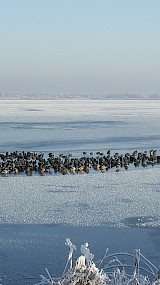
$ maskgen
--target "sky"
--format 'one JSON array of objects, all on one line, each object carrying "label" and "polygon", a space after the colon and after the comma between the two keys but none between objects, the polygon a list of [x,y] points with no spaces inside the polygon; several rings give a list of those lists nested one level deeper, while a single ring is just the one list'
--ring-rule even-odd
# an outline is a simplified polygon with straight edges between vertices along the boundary
[{"label": "sky", "polygon": [[160,93],[160,0],[154,0],[38,0],[0,0],[0,92],[29,92],[42,93],[46,92],[59,93],[94,93],[119,94],[131,92],[134,93]]}]

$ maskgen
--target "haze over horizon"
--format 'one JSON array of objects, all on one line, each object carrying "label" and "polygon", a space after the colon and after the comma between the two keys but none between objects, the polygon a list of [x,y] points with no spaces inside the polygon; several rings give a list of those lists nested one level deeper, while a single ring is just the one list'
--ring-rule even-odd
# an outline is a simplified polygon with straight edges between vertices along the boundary
[{"label": "haze over horizon", "polygon": [[14,92],[55,93],[93,93],[118,94],[135,93],[160,94],[160,40],[159,36],[160,20],[159,14],[160,8],[160,1],[156,0],[136,0],[132,1],[122,0],[115,0],[111,1],[107,0],[88,0],[84,1],[64,0],[13,0],[2,0],[0,3],[0,22],[1,46],[0,61],[1,65],[0,72],[0,92]]}]

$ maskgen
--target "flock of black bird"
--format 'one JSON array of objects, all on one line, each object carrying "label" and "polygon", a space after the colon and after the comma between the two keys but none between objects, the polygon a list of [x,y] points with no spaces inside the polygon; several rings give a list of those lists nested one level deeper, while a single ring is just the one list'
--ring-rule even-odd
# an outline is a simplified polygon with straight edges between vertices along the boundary
[{"label": "flock of black bird", "polygon": [[45,154],[34,152],[17,151],[2,153],[0,155],[0,174],[3,176],[7,176],[11,174],[15,175],[24,173],[29,176],[35,173],[42,175],[48,174],[59,173],[65,175],[69,173],[73,174],[84,173],[89,173],[92,169],[96,171],[100,171],[103,173],[107,172],[110,169],[115,168],[115,171],[118,172],[122,169],[128,170],[130,164],[136,167],[146,167],[149,165],[153,166],[156,164],[160,164],[160,156],[158,155],[156,150],[152,149],[153,150],[141,152],[135,151],[131,154],[127,152],[124,155],[117,152],[112,155],[110,150],[106,151],[106,154],[98,151],[93,156],[93,152],[89,153],[83,152],[81,157],[77,158],[73,157],[71,153],[67,155],[62,154],[56,155],[51,152]]}]

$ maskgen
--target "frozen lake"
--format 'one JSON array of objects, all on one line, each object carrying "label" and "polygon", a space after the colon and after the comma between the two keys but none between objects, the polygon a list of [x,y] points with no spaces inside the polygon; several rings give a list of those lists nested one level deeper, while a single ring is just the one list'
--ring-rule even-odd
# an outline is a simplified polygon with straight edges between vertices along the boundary
[{"label": "frozen lake", "polygon": [[[160,261],[160,167],[150,167],[146,169],[133,169],[128,171],[100,173],[99,172],[79,175],[52,175],[28,177],[27,176],[5,177],[0,176],[0,189],[1,193],[0,208],[0,274],[3,284],[9,285],[34,284],[39,280],[39,274],[45,274],[44,270],[47,266],[52,273],[62,274],[67,252],[64,243],[66,237],[70,237],[75,244],[80,245],[85,241],[89,242],[96,259],[100,258],[108,246],[110,252],[125,251],[131,252],[136,248],[141,248],[143,254],[158,266]],[[78,156],[84,151],[91,152],[101,151],[105,152],[110,149],[112,153],[118,151],[122,153],[131,152],[135,150],[142,151],[156,149],[159,155],[160,127],[160,101],[146,100],[139,101],[119,100],[66,100],[35,101],[13,100],[7,101],[0,101],[0,125],[1,131],[0,152],[19,150],[61,153],[72,153]]]},{"label": "frozen lake", "polygon": [[160,100],[150,100],[135,101],[131,100],[73,100],[46,100],[34,101],[17,100],[10,101],[4,100],[0,102],[0,121],[1,137],[0,146],[1,152],[8,150],[27,150],[65,152],[82,153],[82,151],[113,150],[129,150],[136,149],[141,150],[153,148],[159,149],[160,133]]}]

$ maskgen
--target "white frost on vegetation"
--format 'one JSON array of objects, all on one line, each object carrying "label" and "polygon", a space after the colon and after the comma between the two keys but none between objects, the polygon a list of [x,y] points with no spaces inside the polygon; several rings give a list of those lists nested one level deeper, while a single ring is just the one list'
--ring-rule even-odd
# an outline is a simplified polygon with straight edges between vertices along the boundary
[{"label": "white frost on vegetation", "polygon": [[[88,247],[88,242],[81,246],[81,251],[82,255],[77,259],[74,266],[72,266],[72,260],[73,250],[75,247],[67,237],[66,242],[69,248],[69,253],[67,262],[65,268],[64,272],[60,278],[56,278],[52,277],[46,268],[47,278],[41,275],[41,282],[35,285],[130,285],[160,285],[160,271],[148,260],[142,255],[139,249],[134,250],[134,255],[124,253],[115,253],[115,255],[108,255],[108,249],[104,256],[100,261],[101,262],[94,263],[92,259],[94,255],[90,251]],[[124,259],[124,257],[132,257],[132,264],[127,263]],[[70,266],[67,272],[66,271],[69,260],[71,262]],[[123,261],[120,260],[120,256],[123,257]]]}]

